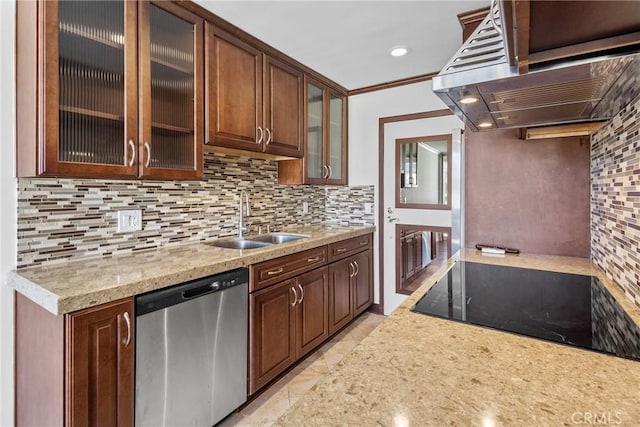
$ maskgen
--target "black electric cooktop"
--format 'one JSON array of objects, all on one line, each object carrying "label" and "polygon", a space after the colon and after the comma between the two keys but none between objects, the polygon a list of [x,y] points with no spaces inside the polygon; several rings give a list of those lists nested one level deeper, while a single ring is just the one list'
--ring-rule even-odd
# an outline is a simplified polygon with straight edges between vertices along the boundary
[{"label": "black electric cooktop", "polygon": [[616,301],[597,277],[459,261],[410,309],[415,312],[491,328],[606,353],[616,356],[640,361],[640,329]]}]

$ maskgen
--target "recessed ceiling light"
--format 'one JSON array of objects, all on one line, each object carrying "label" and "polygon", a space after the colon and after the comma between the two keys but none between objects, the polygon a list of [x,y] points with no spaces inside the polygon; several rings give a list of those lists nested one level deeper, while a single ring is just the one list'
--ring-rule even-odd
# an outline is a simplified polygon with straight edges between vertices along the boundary
[{"label": "recessed ceiling light", "polygon": [[471,104],[476,102],[480,100],[476,97],[468,96],[469,97],[465,97],[459,100],[461,104]]},{"label": "recessed ceiling light", "polygon": [[484,121],[486,122],[480,122],[478,125],[479,127],[484,128],[492,127],[494,125],[490,122]]},{"label": "recessed ceiling light", "polygon": [[409,49],[405,46],[395,46],[389,50],[390,55],[397,57],[405,56],[409,51]]}]

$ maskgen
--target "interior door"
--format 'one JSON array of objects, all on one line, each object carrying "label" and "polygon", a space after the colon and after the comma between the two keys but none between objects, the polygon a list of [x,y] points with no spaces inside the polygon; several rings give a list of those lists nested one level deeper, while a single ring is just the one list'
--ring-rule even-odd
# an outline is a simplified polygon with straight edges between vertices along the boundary
[{"label": "interior door", "polygon": [[[384,240],[382,257],[381,261],[384,266],[384,314],[389,314],[406,299],[406,295],[396,293],[396,260],[402,257],[402,253],[396,253],[396,224],[441,227],[452,227],[452,237],[457,237],[457,246],[452,244],[452,254],[456,253],[460,246],[462,227],[460,210],[461,206],[461,152],[462,130],[463,124],[455,115],[442,116],[391,123],[385,126],[384,147],[384,199],[381,204],[384,211],[384,220],[381,234]],[[396,166],[396,140],[420,136],[441,135],[452,134],[452,172],[451,209],[428,209],[396,208],[396,176],[398,168]]]}]

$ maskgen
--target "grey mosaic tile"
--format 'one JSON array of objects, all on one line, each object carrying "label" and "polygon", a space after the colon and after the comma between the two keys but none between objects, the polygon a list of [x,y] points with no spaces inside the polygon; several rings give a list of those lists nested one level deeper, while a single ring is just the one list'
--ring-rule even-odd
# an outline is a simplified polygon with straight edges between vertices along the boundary
[{"label": "grey mosaic tile", "polygon": [[628,105],[606,125],[592,136],[591,147],[591,235],[592,261],[604,271],[608,277],[622,287],[630,300],[640,306],[640,96]]},{"label": "grey mosaic tile", "polygon": [[[234,235],[237,231],[239,190],[245,190],[250,194],[252,215],[246,222],[255,228],[262,224],[280,227],[291,225],[314,225],[328,220],[345,223],[363,223],[364,218],[357,208],[363,204],[353,202],[368,197],[373,201],[373,187],[329,189],[322,186],[286,186],[277,184],[277,162],[243,157],[205,153],[203,181],[164,181],[22,178],[18,180],[18,226],[17,237],[18,255],[17,268],[58,263],[66,260],[83,257],[130,253],[136,251],[190,242],[204,241]],[[143,230],[132,233],[117,233],[117,211],[122,209],[142,209]],[[331,198],[331,210],[326,209],[327,192],[341,194],[340,199]],[[302,214],[302,201],[309,203],[308,213]]]}]

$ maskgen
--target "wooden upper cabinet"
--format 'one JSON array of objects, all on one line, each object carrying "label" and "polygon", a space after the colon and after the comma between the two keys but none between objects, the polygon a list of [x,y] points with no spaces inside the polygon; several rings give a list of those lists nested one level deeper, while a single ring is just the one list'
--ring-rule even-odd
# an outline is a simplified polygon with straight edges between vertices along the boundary
[{"label": "wooden upper cabinet", "polygon": [[140,134],[138,148],[139,176],[164,179],[194,179],[202,177],[204,122],[203,118],[204,90],[203,63],[204,20],[174,4],[164,1],[139,3],[139,40]]},{"label": "wooden upper cabinet", "polygon": [[201,177],[203,129],[201,92],[203,83],[202,68],[203,20],[173,4],[142,2],[38,1],[17,3],[17,119],[18,123],[17,166],[18,176],[70,176],[134,178],[139,177],[189,179]]},{"label": "wooden upper cabinet", "polygon": [[252,151],[260,150],[264,132],[262,128],[262,53],[252,46],[218,29],[212,25],[207,25],[208,31],[206,42],[206,66],[205,71],[207,82],[207,144],[223,147]]},{"label": "wooden upper cabinet", "polygon": [[207,110],[206,119],[207,145],[229,149],[272,154],[277,156],[302,157],[303,153],[302,138],[302,72],[287,64],[265,54],[253,46],[234,36],[208,24],[206,47]]},{"label": "wooden upper cabinet", "polygon": [[302,72],[282,62],[265,55],[264,94],[264,112],[265,134],[264,151],[273,154],[294,157],[303,157],[302,128],[302,107],[303,77]]},{"label": "wooden upper cabinet", "polygon": [[304,159],[279,161],[278,178],[280,184],[325,184],[346,185],[348,181],[347,168],[347,97],[342,93],[309,77],[306,77],[304,91],[304,110],[305,154]]}]

